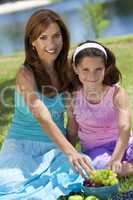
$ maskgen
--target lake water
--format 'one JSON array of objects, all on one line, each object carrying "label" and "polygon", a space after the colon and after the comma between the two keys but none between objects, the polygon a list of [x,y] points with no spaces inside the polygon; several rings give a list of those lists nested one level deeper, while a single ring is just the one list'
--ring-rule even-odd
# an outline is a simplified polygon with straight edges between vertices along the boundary
[{"label": "lake water", "polygon": [[[94,39],[95,37],[94,31],[92,27],[90,22],[90,18],[88,16],[88,24],[84,23],[84,10],[83,8],[86,3],[96,2],[96,0],[64,0],[63,2],[51,4],[28,10],[16,12],[15,13],[3,14],[0,15],[0,55],[8,55],[14,52],[18,51],[22,51],[24,47],[23,42],[25,25],[28,19],[34,11],[43,8],[47,8],[52,9],[60,14],[64,20],[70,32],[71,38],[71,43],[78,43],[84,40],[90,39]],[[108,14],[108,18],[110,22],[109,26],[105,30],[100,33],[100,37],[104,38],[118,35],[133,34],[133,1],[131,0],[121,1],[123,0],[106,0],[106,10]]]}]

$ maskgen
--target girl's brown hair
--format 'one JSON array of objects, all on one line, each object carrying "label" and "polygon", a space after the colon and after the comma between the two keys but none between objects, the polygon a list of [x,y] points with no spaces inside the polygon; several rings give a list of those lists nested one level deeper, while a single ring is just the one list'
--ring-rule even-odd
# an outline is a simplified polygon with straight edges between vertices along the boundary
[{"label": "girl's brown hair", "polygon": [[[45,9],[36,12],[31,16],[27,24],[25,34],[25,58],[24,65],[31,68],[34,74],[38,88],[41,92],[45,92],[45,94],[46,94],[50,92],[47,86],[52,86],[52,83],[48,74],[45,69],[45,67],[42,67],[41,62],[37,54],[36,50],[33,49],[32,42],[37,39],[42,32],[52,23],[56,22],[59,25],[61,32],[63,40],[63,45],[62,49],[60,53],[55,61],[55,68],[61,87],[57,89],[60,92],[65,90],[68,86],[68,81],[69,83],[68,76],[68,61],[69,41],[69,34],[67,29],[64,23],[60,17],[56,13],[51,10]],[[46,85],[46,89],[47,90],[43,91],[43,87],[45,87]]]},{"label": "girl's brown hair", "polygon": [[[99,44],[105,49],[107,56],[106,58],[105,54],[100,50],[95,48],[87,48],[82,50],[76,55],[75,60],[75,66],[77,66],[83,58],[88,56],[90,57],[94,57],[99,56],[103,58],[105,65],[105,74],[103,82],[103,84],[111,86],[114,84],[118,83],[121,79],[122,81],[122,76],[120,72],[116,66],[116,60],[115,56],[111,50],[110,50],[106,47],[95,41],[91,41],[89,40],[85,42],[78,45],[81,46],[82,44],[89,43],[95,43]],[[73,69],[71,70],[73,71],[72,86],[73,90],[75,90],[82,86],[82,84],[80,82],[77,73],[76,75]],[[74,68],[72,67],[73,61],[73,56],[72,54],[71,63],[71,68]]]}]

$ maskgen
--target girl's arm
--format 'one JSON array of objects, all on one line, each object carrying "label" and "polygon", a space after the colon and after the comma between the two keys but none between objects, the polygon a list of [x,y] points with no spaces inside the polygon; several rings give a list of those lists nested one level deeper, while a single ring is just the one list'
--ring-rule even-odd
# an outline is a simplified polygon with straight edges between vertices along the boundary
[{"label": "girl's arm", "polygon": [[111,161],[112,160],[116,160],[121,161],[126,149],[129,139],[130,135],[131,123],[131,115],[129,110],[128,95],[126,91],[122,88],[118,88],[118,90],[115,95],[114,98],[114,104],[118,109],[118,128],[119,132],[118,139],[116,145],[116,146],[112,155]]},{"label": "girl's arm", "polygon": [[85,157],[77,152],[76,150],[64,136],[61,132],[60,130],[52,119],[51,115],[49,111],[42,101],[38,98],[35,92],[36,90],[36,86],[34,78],[33,73],[27,69],[23,68],[21,68],[18,73],[16,77],[16,87],[17,89],[23,96],[27,105],[28,105],[29,109],[33,114],[34,116],[38,121],[42,127],[43,129],[49,136],[59,147],[68,157],[69,160],[73,167],[82,175],[84,175],[82,173],[81,166],[87,173],[91,173],[91,169],[92,169],[88,163]]},{"label": "girl's arm", "polygon": [[76,144],[78,136],[77,131],[78,133],[78,125],[75,119],[75,117],[73,113],[74,107],[74,96],[73,98],[71,94],[70,94],[68,95],[67,96],[66,102],[67,118],[67,134],[66,136],[70,143],[74,146],[76,146]]}]

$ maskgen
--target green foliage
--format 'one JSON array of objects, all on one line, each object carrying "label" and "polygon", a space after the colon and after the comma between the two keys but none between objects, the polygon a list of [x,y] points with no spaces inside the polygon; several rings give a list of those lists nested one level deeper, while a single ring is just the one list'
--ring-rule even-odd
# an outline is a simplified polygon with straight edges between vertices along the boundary
[{"label": "green foliage", "polygon": [[97,38],[99,38],[100,34],[100,32],[104,30],[109,24],[109,20],[107,20],[105,5],[106,4],[98,3],[93,4],[87,3],[84,7],[84,17],[85,23],[89,24],[88,23],[88,19],[90,16],[90,22],[94,31],[96,39]]},{"label": "green foliage", "polygon": [[0,57],[0,147],[6,134],[10,124],[12,117],[14,109],[13,98],[13,94],[15,86],[15,76],[18,68],[19,68],[23,61],[23,54],[16,54],[16,55],[8,57]]}]

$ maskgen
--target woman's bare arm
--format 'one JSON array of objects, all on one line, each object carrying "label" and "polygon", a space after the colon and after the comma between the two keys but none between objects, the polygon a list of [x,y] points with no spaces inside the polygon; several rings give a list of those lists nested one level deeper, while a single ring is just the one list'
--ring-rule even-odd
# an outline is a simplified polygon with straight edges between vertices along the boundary
[{"label": "woman's bare arm", "polygon": [[64,136],[61,132],[60,130],[52,119],[51,114],[47,108],[44,104],[37,96],[35,91],[36,87],[36,85],[34,77],[31,71],[28,71],[28,69],[23,69],[22,67],[17,74],[16,79],[16,87],[18,91],[22,94],[29,109],[33,114],[34,116],[38,121],[39,122],[43,129],[49,136],[59,147],[68,157],[70,162],[75,169],[82,175],[81,165],[83,169],[84,168],[87,173],[91,173],[92,168],[91,168],[86,159],[83,155],[79,154],[76,150]]}]

